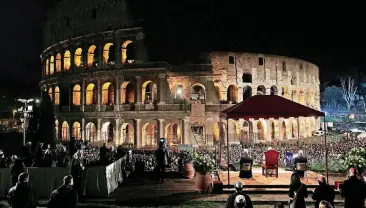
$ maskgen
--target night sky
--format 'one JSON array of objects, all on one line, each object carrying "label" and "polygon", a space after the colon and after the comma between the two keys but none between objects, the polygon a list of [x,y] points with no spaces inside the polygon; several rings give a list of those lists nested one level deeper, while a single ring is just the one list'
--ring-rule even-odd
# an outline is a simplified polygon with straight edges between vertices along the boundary
[{"label": "night sky", "polygon": [[[269,4],[264,1],[257,3],[242,3],[250,1],[244,0],[239,1],[189,0],[182,1],[170,0],[128,0],[133,12],[138,19],[144,19],[143,27],[145,28],[146,38],[149,48],[150,58],[154,60],[167,61],[173,64],[181,63],[186,59],[192,59],[202,51],[220,50],[268,53],[305,59],[318,65],[321,70],[321,76],[323,80],[329,79],[351,67],[365,67],[365,38],[366,4],[360,2],[352,4],[325,4],[332,1],[315,1],[323,3],[306,4],[285,2],[280,4],[278,2]],[[42,50],[41,42],[42,37],[40,24],[44,11],[52,6],[55,1],[51,0],[11,0],[1,5],[0,12],[0,17],[2,29],[0,33],[1,44],[0,57],[0,92],[5,91],[17,96],[29,93],[37,93],[41,67],[39,56]]]}]

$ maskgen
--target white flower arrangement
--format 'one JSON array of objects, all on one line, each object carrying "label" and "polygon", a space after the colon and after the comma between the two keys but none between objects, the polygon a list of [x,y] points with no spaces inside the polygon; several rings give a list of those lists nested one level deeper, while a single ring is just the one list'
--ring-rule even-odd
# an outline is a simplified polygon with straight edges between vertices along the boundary
[{"label": "white flower arrangement", "polygon": [[351,149],[351,150],[346,157],[344,163],[345,168],[349,168],[352,167],[356,168],[360,171],[362,171],[366,170],[366,149],[362,147],[360,148],[355,148]]}]

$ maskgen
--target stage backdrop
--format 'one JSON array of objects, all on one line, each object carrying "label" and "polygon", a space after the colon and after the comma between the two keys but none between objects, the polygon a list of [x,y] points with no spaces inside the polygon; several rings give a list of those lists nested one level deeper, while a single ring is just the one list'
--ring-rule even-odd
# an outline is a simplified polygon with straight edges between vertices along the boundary
[{"label": "stage backdrop", "polygon": [[[106,197],[115,190],[118,186],[118,182],[122,182],[122,174],[121,163],[126,158],[122,158],[107,166],[95,167],[90,167],[86,169],[86,176],[85,187],[87,196],[96,197]],[[61,186],[63,182],[63,177],[67,175],[70,169],[66,168],[50,167],[52,168],[28,168],[30,175],[30,183],[37,197],[42,198],[48,198],[52,192],[54,190]],[[10,169],[0,169],[0,198],[6,197],[7,192],[12,186],[10,178]]]}]

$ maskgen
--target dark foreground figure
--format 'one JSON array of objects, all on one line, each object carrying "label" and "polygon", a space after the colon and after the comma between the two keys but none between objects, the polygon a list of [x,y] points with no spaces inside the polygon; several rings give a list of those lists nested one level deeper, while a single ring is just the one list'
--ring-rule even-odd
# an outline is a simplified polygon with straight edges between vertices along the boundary
[{"label": "dark foreground figure", "polygon": [[253,208],[252,202],[249,196],[248,195],[243,193],[243,186],[241,182],[237,182],[235,185],[235,193],[231,194],[228,198],[226,204],[226,208]]},{"label": "dark foreground figure", "polygon": [[65,207],[71,208],[75,208],[77,207],[78,199],[78,194],[73,188],[73,179],[71,175],[67,176],[65,176],[63,180],[63,185],[59,187],[59,188],[52,192],[51,196],[48,202],[48,208],[67,208]]},{"label": "dark foreground figure", "polygon": [[8,194],[9,204],[10,204],[12,208],[36,208],[38,201],[32,189],[29,184],[29,177],[28,173],[21,173],[18,178],[18,182],[15,186],[10,189]]}]

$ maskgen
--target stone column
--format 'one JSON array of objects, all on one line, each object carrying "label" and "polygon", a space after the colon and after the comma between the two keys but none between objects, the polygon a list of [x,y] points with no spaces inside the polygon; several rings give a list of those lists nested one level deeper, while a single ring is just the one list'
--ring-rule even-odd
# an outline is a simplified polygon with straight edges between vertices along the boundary
[{"label": "stone column", "polygon": [[64,52],[66,52],[62,49],[60,52],[61,56],[61,73],[65,72],[64,71]]},{"label": "stone column", "polygon": [[72,87],[72,83],[69,83],[69,90],[68,88],[69,92],[69,102],[68,109],[70,113],[72,107],[73,101],[73,96]]},{"label": "stone column", "polygon": [[120,132],[120,119],[118,118],[116,118],[116,125],[115,129],[114,133],[115,131],[114,137],[115,145],[117,145],[121,144],[121,139],[119,134]]},{"label": "stone column", "polygon": [[206,104],[210,104],[217,103],[215,98],[216,97],[215,94],[216,94],[213,82],[213,78],[212,76],[208,76],[206,79]]},{"label": "stone column", "polygon": [[121,42],[119,37],[115,37],[114,43],[115,47],[115,63],[116,65],[120,65],[122,61],[121,59],[122,59],[121,53],[122,47],[121,43],[119,42]]},{"label": "stone column", "polygon": [[97,55],[98,56],[97,59],[98,66],[102,66],[104,65],[103,60],[103,44],[100,42],[99,41],[96,45],[96,49],[95,52]]},{"label": "stone column", "polygon": [[145,55],[144,38],[145,34],[141,32],[139,32],[136,37],[136,49],[135,62],[137,63],[141,63],[145,61]]},{"label": "stone column", "polygon": [[100,142],[101,140],[101,120],[102,119],[98,118],[97,123],[97,142]]},{"label": "stone column", "polygon": [[271,88],[266,88],[266,95],[270,95],[271,93]]},{"label": "stone column", "polygon": [[82,118],[81,129],[81,136],[82,140],[86,141],[85,140],[85,131],[86,133],[85,124],[85,120],[86,119]]},{"label": "stone column", "polygon": [[136,98],[135,99],[137,104],[142,104],[142,96],[141,81],[141,77],[139,76],[137,76],[135,77],[136,81],[136,87],[135,94]]},{"label": "stone column", "polygon": [[82,47],[82,61],[80,67],[83,68],[83,72],[88,66],[88,49],[89,51],[88,45],[86,45]]},{"label": "stone column", "polygon": [[54,106],[55,103],[55,87],[53,86],[51,86],[52,90],[51,101]]},{"label": "stone column", "polygon": [[164,83],[168,82],[166,80],[166,74],[159,74],[159,78],[158,93],[158,98],[159,104],[165,104],[165,98],[166,96],[165,97],[166,91],[167,89],[165,85],[167,85]]},{"label": "stone column", "polygon": [[134,142],[136,148],[141,148],[142,146],[141,128],[141,119],[135,119],[134,122],[134,135],[135,133],[134,137],[135,141]]},{"label": "stone column", "polygon": [[185,117],[182,121],[182,144],[191,144],[190,137],[190,128],[189,117]]},{"label": "stone column", "polygon": [[63,121],[59,119],[58,118],[59,123],[58,121],[58,126],[57,139],[60,140],[62,139],[62,125]]},{"label": "stone column", "polygon": [[114,111],[119,111],[120,105],[120,79],[117,75],[116,77],[115,82],[115,98]]},{"label": "stone column", "polygon": [[238,102],[242,102],[243,100],[243,87],[239,87],[238,90]]},{"label": "stone column", "polygon": [[165,138],[164,123],[165,119],[158,119],[159,134],[159,138],[156,138],[159,140],[161,138]]},{"label": "stone column", "polygon": [[86,86],[85,86],[86,84],[84,79],[82,80],[81,93],[81,111],[84,112],[85,110],[86,93]]},{"label": "stone column", "polygon": [[101,98],[102,88],[100,79],[98,79],[97,82],[97,90],[98,94],[97,99],[97,111],[100,111],[101,109]]},{"label": "stone column", "polygon": [[68,139],[69,140],[71,140],[72,134],[73,134],[72,129],[72,127],[73,123],[71,123],[71,119],[69,117],[68,122],[69,126]]},{"label": "stone column", "polygon": [[69,49],[70,53],[70,67],[69,71],[74,72],[75,67],[76,69],[74,61],[74,57],[75,53],[74,55],[75,49],[73,48],[71,48]]}]

